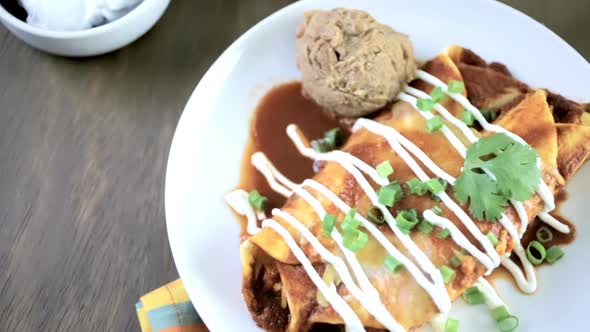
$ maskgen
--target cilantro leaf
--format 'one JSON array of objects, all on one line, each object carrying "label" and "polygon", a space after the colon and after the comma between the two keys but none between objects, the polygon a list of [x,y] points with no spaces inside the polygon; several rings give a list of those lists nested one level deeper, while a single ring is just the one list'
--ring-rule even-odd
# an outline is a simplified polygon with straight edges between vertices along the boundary
[{"label": "cilantro leaf", "polygon": [[536,164],[538,154],[534,149],[527,145],[515,143],[507,147],[503,153],[499,154],[496,158],[486,161],[484,167],[491,172],[495,176],[499,192],[508,198],[523,202],[528,199],[534,194],[537,189],[541,175],[540,171]]},{"label": "cilantro leaf", "polygon": [[532,147],[518,143],[505,134],[496,134],[481,139],[468,149],[464,165],[464,170],[458,179],[454,189],[455,195],[460,202],[466,204],[469,200],[469,212],[479,220],[488,220],[493,221],[498,219],[504,211],[504,207],[509,199],[524,201],[530,198],[536,190],[541,178],[541,173],[536,164],[538,154]]},{"label": "cilantro leaf", "polygon": [[515,143],[510,137],[502,133],[498,133],[500,134],[495,134],[488,137],[484,137],[470,147],[467,152],[466,159],[466,163],[473,163],[478,161],[479,159],[493,154],[496,155],[500,153],[506,149],[511,144]]},{"label": "cilantro leaf", "polygon": [[472,216],[479,220],[486,220],[493,221],[498,220],[504,211],[504,207],[507,203],[506,198],[498,194],[498,188],[496,183],[486,174],[477,173],[471,170],[465,170],[457,180],[454,187],[456,198],[464,205],[469,199],[469,211]]}]

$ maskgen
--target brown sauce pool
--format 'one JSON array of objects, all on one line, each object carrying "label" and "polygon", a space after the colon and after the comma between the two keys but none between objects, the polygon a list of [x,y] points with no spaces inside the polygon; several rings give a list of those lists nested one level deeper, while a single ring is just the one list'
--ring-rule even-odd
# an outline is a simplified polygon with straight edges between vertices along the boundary
[{"label": "brown sauce pool", "polygon": [[[330,117],[323,112],[322,108],[303,96],[301,82],[295,81],[275,86],[262,98],[251,118],[250,132],[242,160],[239,186],[237,187],[249,191],[255,189],[270,199],[267,208],[281,207],[286,199],[271,189],[263,175],[257,171],[251,163],[250,158],[253,153],[259,151],[265,153],[277,169],[294,182],[297,183],[314,176],[313,161],[301,155],[287,135],[286,128],[289,124],[296,124],[307,138],[312,139],[323,137],[324,132],[336,127],[344,128],[337,120]],[[241,217],[243,230],[245,222]]]},{"label": "brown sauce pool", "polygon": [[[577,234],[575,224],[565,217],[560,215],[559,209],[559,205],[564,202],[567,197],[565,194],[555,195],[557,207],[555,211],[550,214],[563,223],[569,226],[571,232],[566,234],[558,231],[546,224],[541,219],[537,218],[531,223],[522,238],[521,242],[524,248],[526,248],[530,242],[537,239],[536,234],[539,229],[544,226],[551,230],[553,236],[552,240],[542,244],[547,248],[556,245],[563,246],[572,243],[575,239]],[[494,280],[501,279],[507,280],[513,283],[515,288],[518,289],[518,285],[510,273],[505,268],[497,268],[487,279],[493,283]],[[519,259],[512,254],[513,261],[522,269],[522,265]],[[542,266],[550,265],[546,263],[542,263],[541,265],[536,266],[537,269]],[[559,264],[558,262],[554,264]]]},{"label": "brown sauce pool", "polygon": [[565,245],[571,243],[575,239],[576,233],[576,229],[574,224],[570,221],[557,213],[552,213],[552,216],[570,227],[571,232],[566,234],[558,231],[554,229],[537,218],[531,226],[527,230],[524,235],[522,239],[522,243],[525,248],[531,241],[536,240],[536,234],[539,229],[544,226],[550,229],[553,235],[553,239],[543,244],[547,248],[554,245]]}]

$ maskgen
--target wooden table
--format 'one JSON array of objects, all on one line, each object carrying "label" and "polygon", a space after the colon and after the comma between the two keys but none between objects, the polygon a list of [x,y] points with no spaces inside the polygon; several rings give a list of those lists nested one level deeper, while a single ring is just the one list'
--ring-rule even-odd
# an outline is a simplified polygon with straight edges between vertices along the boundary
[{"label": "wooden table", "polygon": [[[172,136],[184,104],[198,80],[224,48],[254,23],[290,1],[283,0],[197,1],[193,0],[174,0],[160,23],[146,36],[131,46],[106,56],[76,60],[50,56],[29,48],[16,39],[4,28],[0,28],[0,331],[135,331],[139,329],[135,319],[134,304],[140,295],[177,277],[166,237],[163,206],[163,187],[166,161]],[[507,0],[537,18],[573,44],[586,58],[590,58],[590,21],[586,20],[590,4],[544,0]]]}]

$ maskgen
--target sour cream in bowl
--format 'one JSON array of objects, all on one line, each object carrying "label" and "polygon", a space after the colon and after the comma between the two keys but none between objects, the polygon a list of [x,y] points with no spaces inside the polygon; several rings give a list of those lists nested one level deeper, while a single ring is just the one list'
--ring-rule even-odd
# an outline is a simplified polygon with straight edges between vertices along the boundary
[{"label": "sour cream in bowl", "polygon": [[46,0],[2,0],[0,8],[0,21],[17,37],[31,46],[52,54],[75,57],[94,56],[110,52],[130,44],[151,29],[163,14],[171,0],[66,0],[62,1]]}]

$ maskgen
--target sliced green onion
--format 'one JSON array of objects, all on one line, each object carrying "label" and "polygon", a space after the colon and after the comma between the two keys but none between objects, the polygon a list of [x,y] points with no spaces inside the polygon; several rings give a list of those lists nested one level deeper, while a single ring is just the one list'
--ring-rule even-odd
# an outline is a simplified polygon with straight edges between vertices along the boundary
[{"label": "sliced green onion", "polygon": [[342,228],[345,233],[348,232],[357,230],[361,223],[358,219],[355,218],[357,211],[355,208],[350,208],[352,209],[349,209],[341,225]]},{"label": "sliced green onion", "polygon": [[430,95],[432,100],[436,103],[439,103],[444,97],[444,93],[441,87],[437,87],[433,89]]},{"label": "sliced green onion", "polygon": [[551,264],[555,263],[557,261],[562,258],[565,254],[563,250],[558,246],[555,245],[546,250],[546,260]]},{"label": "sliced green onion", "polygon": [[468,288],[467,288],[463,294],[466,295],[472,294],[475,293],[480,292],[479,288],[475,286],[472,287]]},{"label": "sliced green onion", "polygon": [[341,227],[344,233],[352,232],[357,231],[360,225],[360,221],[359,221],[355,219],[353,221],[347,222],[343,222],[341,225]]},{"label": "sliced green onion", "polygon": [[376,206],[372,206],[369,210],[368,213],[368,217],[370,221],[376,224],[381,224],[385,223],[384,217],[382,212],[380,208]]},{"label": "sliced green onion", "polygon": [[335,149],[341,145],[343,141],[341,128],[334,128],[324,133],[324,138],[320,139],[313,140],[311,143],[312,147],[315,151],[319,153],[323,153],[331,151]]},{"label": "sliced green onion", "polygon": [[472,294],[465,297],[465,300],[467,304],[473,305],[484,304],[486,300],[485,296],[483,293],[479,292],[479,293]]},{"label": "sliced green onion", "polygon": [[442,200],[439,196],[431,193],[430,196],[430,198],[436,202],[441,202]]},{"label": "sliced green onion", "polygon": [[455,276],[455,270],[445,265],[443,265],[439,267],[439,271],[440,271],[442,276],[445,283],[445,284],[451,281]]},{"label": "sliced green onion", "polygon": [[492,316],[496,322],[500,322],[502,320],[510,316],[510,314],[506,306],[502,305],[493,309],[492,310],[491,312]]},{"label": "sliced green onion", "polygon": [[268,198],[262,195],[256,190],[252,190],[249,194],[248,197],[249,203],[255,208],[259,210],[263,210],[265,205],[268,201]]},{"label": "sliced green onion", "polygon": [[356,213],[357,213],[357,209],[355,208],[350,208],[347,212],[343,221],[344,223],[349,222],[350,222],[355,219]]},{"label": "sliced green onion", "polygon": [[537,240],[541,242],[541,243],[545,243],[551,241],[553,238],[553,234],[551,230],[547,227],[546,226],[542,226],[537,230],[536,235]]},{"label": "sliced green onion", "polygon": [[546,256],[546,251],[543,245],[539,242],[535,240],[532,240],[527,247],[526,252],[527,257],[534,265],[538,265],[542,263]]},{"label": "sliced green onion", "polygon": [[403,266],[403,264],[401,263],[396,259],[392,256],[387,256],[384,261],[384,264],[385,268],[391,272],[398,272]]},{"label": "sliced green onion", "polygon": [[483,109],[480,111],[484,117],[488,122],[492,122],[495,121],[498,115],[496,114],[499,113],[495,110],[487,109]]},{"label": "sliced green onion", "polygon": [[419,98],[416,105],[419,110],[424,111],[431,111],[433,108],[435,104],[435,103],[432,99],[424,98]]},{"label": "sliced green onion", "polygon": [[461,266],[462,264],[462,262],[460,258],[456,256],[453,256],[450,261],[452,267],[457,268]]},{"label": "sliced green onion", "polygon": [[425,126],[426,130],[430,133],[433,133],[438,131],[443,127],[444,123],[441,117],[437,115],[435,115],[426,121],[426,125]]},{"label": "sliced green onion", "polygon": [[434,228],[434,226],[428,222],[424,220],[422,220],[418,225],[417,227],[419,231],[425,234],[430,234],[433,232]]},{"label": "sliced green onion", "polygon": [[398,181],[394,181],[383,187],[378,191],[378,198],[380,203],[384,205],[389,207],[393,207],[398,200],[404,199],[405,195]]},{"label": "sliced green onion", "polygon": [[334,146],[329,142],[325,139],[316,139],[311,142],[311,145],[314,150],[319,153],[325,153],[333,150]]},{"label": "sliced green onion", "polygon": [[449,237],[451,233],[450,230],[445,228],[439,232],[437,236],[441,239],[445,239]]},{"label": "sliced green onion", "polygon": [[345,234],[349,232],[354,232],[359,229],[360,222],[356,221],[352,222],[342,223],[341,226],[342,229]]},{"label": "sliced green onion", "polygon": [[438,178],[437,179],[442,186],[443,187],[443,191],[445,191],[448,185],[448,181],[444,179]]},{"label": "sliced green onion", "polygon": [[495,235],[491,232],[490,232],[486,235],[487,237],[494,247],[496,247],[499,243],[499,241]]},{"label": "sliced green onion", "polygon": [[461,93],[464,91],[465,87],[464,82],[456,80],[451,80],[448,84],[448,92],[453,93]]},{"label": "sliced green onion", "polygon": [[437,194],[442,192],[445,188],[443,184],[438,180],[440,179],[431,179],[427,181],[426,180],[425,185],[432,194]]},{"label": "sliced green onion", "polygon": [[368,235],[360,230],[354,230],[356,231],[351,231],[344,234],[343,243],[345,247],[353,252],[356,252],[361,249],[367,244],[368,240]]},{"label": "sliced green onion", "polygon": [[437,215],[441,215],[443,211],[441,207],[439,206],[435,206],[431,208],[432,212],[436,214]]},{"label": "sliced green onion", "polygon": [[408,188],[411,193],[415,193],[415,192],[417,188],[421,183],[421,181],[420,180],[416,178],[412,178],[406,182],[406,184]]},{"label": "sliced green onion", "polygon": [[407,211],[412,217],[413,218],[417,219],[418,217],[418,212],[415,208],[411,208],[413,209],[404,210]]},{"label": "sliced green onion", "polygon": [[496,323],[501,332],[511,332],[516,330],[519,325],[519,321],[518,317],[511,315]]},{"label": "sliced green onion", "polygon": [[335,128],[325,132],[324,137],[325,135],[324,139],[334,148],[339,147],[343,142],[343,136],[342,132],[340,128]]},{"label": "sliced green onion", "polygon": [[390,175],[394,173],[394,170],[389,161],[385,161],[376,166],[376,170],[379,175],[384,178],[386,178]]},{"label": "sliced green onion", "polygon": [[476,287],[471,287],[464,292],[463,297],[467,304],[474,305],[481,304],[485,303],[486,299],[484,294]]},{"label": "sliced green onion", "polygon": [[410,193],[422,196],[428,191],[428,188],[424,185],[425,184],[416,178],[414,178],[406,182],[406,186],[407,185],[410,192]]},{"label": "sliced green onion", "polygon": [[472,126],[474,122],[475,119],[473,114],[470,111],[464,110],[462,113],[460,118],[462,122],[463,122],[468,126]]},{"label": "sliced green onion", "polygon": [[323,231],[323,235],[327,237],[329,237],[333,230],[335,226],[336,222],[336,216],[331,214],[326,214],[324,217],[322,224]]},{"label": "sliced green onion", "polygon": [[450,318],[446,320],[444,332],[458,332],[459,330],[459,320],[451,318]]},{"label": "sliced green onion", "polygon": [[396,219],[396,224],[400,230],[406,234],[408,234],[412,228],[413,228],[418,224],[419,220],[417,217],[417,212],[409,210],[400,210],[397,215],[395,221]]}]

